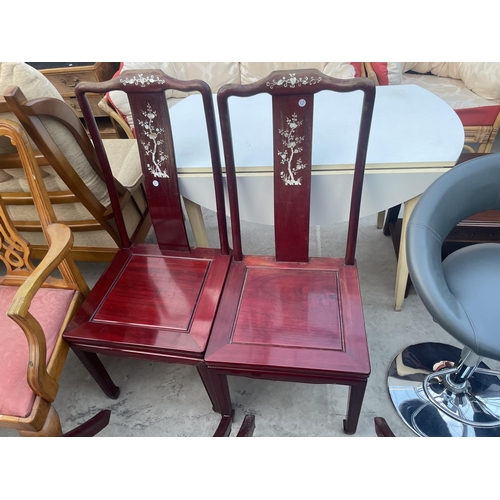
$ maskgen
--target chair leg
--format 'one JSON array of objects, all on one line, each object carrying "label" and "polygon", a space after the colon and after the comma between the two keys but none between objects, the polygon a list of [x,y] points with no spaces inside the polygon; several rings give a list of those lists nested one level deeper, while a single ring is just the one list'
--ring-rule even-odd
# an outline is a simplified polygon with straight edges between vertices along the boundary
[{"label": "chair leg", "polygon": [[221,413],[218,400],[213,385],[212,379],[210,375],[209,371],[205,363],[203,362],[197,365],[197,369],[204,386],[211,401],[214,412]]},{"label": "chair leg", "polygon": [[377,215],[377,221],[376,226],[378,229],[382,229],[384,225],[385,213],[385,211],[379,211]]},{"label": "chair leg", "polygon": [[219,409],[219,413],[224,416],[229,416],[233,412],[227,377],[227,376],[216,371],[212,369],[208,369],[207,371],[210,377],[213,393]]},{"label": "chair leg", "polygon": [[383,233],[386,237],[391,235],[390,228],[391,227],[389,227],[391,223],[395,223],[398,217],[401,208],[401,204],[395,206],[390,208],[387,210],[387,214],[383,228]]},{"label": "chair leg", "polygon": [[402,311],[404,299],[408,283],[409,274],[406,253],[406,230],[409,219],[414,208],[420,196],[417,196],[405,203],[399,251],[399,254],[397,262],[397,266],[395,290],[394,309],[396,311]]},{"label": "chair leg", "polygon": [[51,406],[48,413],[47,418],[43,427],[40,431],[30,431],[18,430],[19,435],[23,437],[59,437],[63,436],[60,419],[58,414],[54,407]]},{"label": "chair leg", "polygon": [[385,419],[381,417],[375,417],[374,419],[375,429],[376,435],[379,437],[395,437],[394,433],[393,432],[388,425]]},{"label": "chair leg", "polygon": [[102,410],[96,415],[74,429],[68,432],[63,435],[65,437],[93,437],[106,427],[109,423],[111,412],[110,410]]},{"label": "chair leg", "polygon": [[252,414],[247,414],[244,418],[244,420],[237,434],[237,437],[252,437],[254,433],[255,427],[255,416]]},{"label": "chair leg", "polygon": [[348,402],[347,417],[344,421],[344,433],[351,435],[356,432],[366,387],[366,381],[357,383],[350,386]]},{"label": "chair leg", "polygon": [[232,410],[230,415],[228,416],[222,416],[221,420],[217,429],[213,436],[214,437],[229,437],[230,433],[231,433],[232,423],[234,416],[234,410]]},{"label": "chair leg", "polygon": [[121,390],[115,385],[101,361],[96,353],[84,351],[74,347],[72,347],[73,351],[83,364],[106,395],[112,399],[118,399]]}]

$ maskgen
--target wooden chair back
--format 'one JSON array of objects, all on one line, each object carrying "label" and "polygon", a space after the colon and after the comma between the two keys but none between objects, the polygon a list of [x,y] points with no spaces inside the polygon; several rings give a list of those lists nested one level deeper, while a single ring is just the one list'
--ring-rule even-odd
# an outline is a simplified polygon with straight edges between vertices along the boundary
[{"label": "wooden chair back", "polygon": [[[81,231],[95,229],[100,225],[111,235],[117,245],[121,244],[119,235],[107,216],[107,208],[96,197],[77,172],[47,127],[46,119],[53,120],[62,126],[59,133],[69,134],[74,138],[86,161],[100,178],[104,179],[94,148],[80,120],[71,108],[63,101],[48,97],[33,99],[28,101],[19,87],[13,86],[5,90],[4,98],[9,110],[14,113],[39,150],[42,155],[40,165],[51,165],[69,189],[49,193],[52,204],[82,202],[85,207],[97,221],[90,220],[71,223],[65,221],[71,229]],[[115,178],[116,189],[121,198],[127,196],[127,191]],[[14,157],[12,166],[20,166]],[[15,203],[15,200],[8,199],[6,203]],[[7,165],[3,159],[2,163],[6,169]],[[16,197],[16,193],[10,196]]]},{"label": "wooden chair back", "polygon": [[235,260],[242,260],[243,254],[240,229],[236,173],[228,99],[233,96],[246,97],[264,93],[272,95],[273,135],[274,209],[276,260],[287,262],[307,262],[309,258],[309,237],[311,190],[311,173],[313,142],[312,130],[314,107],[314,95],[320,91],[349,92],[360,91],[364,94],[355,164],[346,252],[345,256],[346,264],[353,265],[354,261],[362,188],[370,128],[375,96],[375,84],[366,78],[342,80],[327,76],[317,70],[296,70],[292,75],[289,71],[276,71],[264,79],[249,85],[227,84],[218,91],[218,103],[225,160],[231,218],[232,234]]},{"label": "wooden chair back", "polygon": [[[95,145],[96,149],[108,186],[113,207],[119,203],[119,192],[115,188],[106,154],[86,94],[91,93],[104,93],[114,90],[120,90],[126,93],[129,100],[134,121],[146,193],[152,221],[158,244],[161,250],[171,250],[186,251],[190,250],[184,219],[180,195],[172,130],[165,92],[172,89],[187,92],[197,91],[201,94],[205,113],[208,139],[210,146],[218,222],[220,249],[225,256],[229,253],[227,234],[221,166],[212,94],[209,85],[200,80],[182,81],[168,76],[161,70],[151,70],[145,75],[132,71],[126,71],[120,74],[119,78],[99,83],[83,82],[77,85],[76,93],[84,117]],[[123,224],[117,219],[117,225],[123,240],[128,241]]]},{"label": "wooden chair back", "polygon": [[[7,137],[17,149],[20,162],[28,181],[33,202],[38,212],[42,229],[49,246],[51,242],[48,227],[57,221],[48,193],[45,189],[38,163],[25,132],[20,125],[10,120],[0,120],[0,137]],[[3,198],[5,194],[0,194],[0,259],[6,267],[6,275],[0,279],[0,284],[20,286],[30,275],[35,269],[31,260],[32,256],[31,247],[27,240],[20,235],[9,215]],[[70,288],[80,291],[85,297],[89,292],[88,287],[72,258],[68,254],[59,265],[59,270],[62,276],[61,280],[50,278],[47,283],[62,288]]]}]

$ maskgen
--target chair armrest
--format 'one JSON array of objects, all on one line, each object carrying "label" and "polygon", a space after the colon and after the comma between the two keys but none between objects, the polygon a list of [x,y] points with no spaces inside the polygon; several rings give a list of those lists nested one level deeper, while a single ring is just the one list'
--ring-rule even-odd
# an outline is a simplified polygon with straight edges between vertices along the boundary
[{"label": "chair armrest", "polygon": [[371,63],[369,62],[362,63],[367,77],[372,80],[375,83],[376,87],[380,85],[376,74],[372,67]]},{"label": "chair armrest", "polygon": [[56,396],[58,388],[58,382],[47,373],[46,354],[46,345],[45,336],[40,324],[29,312],[29,308],[36,293],[51,274],[68,254],[73,244],[73,236],[70,229],[62,224],[51,224],[47,228],[51,243],[47,254],[29,277],[18,290],[8,311],[7,315],[17,323],[24,332],[28,340],[29,352],[27,376],[28,383],[34,392],[48,401],[53,402]]},{"label": "chair armrest", "polygon": [[124,131],[128,139],[135,139],[134,135],[130,127],[126,121],[109,103],[106,97],[102,97],[104,98],[97,105],[110,116],[114,120],[115,120]]}]

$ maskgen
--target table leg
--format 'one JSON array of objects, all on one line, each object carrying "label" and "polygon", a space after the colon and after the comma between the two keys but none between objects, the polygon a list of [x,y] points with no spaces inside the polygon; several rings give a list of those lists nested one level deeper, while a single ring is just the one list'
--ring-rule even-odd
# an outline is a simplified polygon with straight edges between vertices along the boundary
[{"label": "table leg", "polygon": [[379,211],[377,215],[377,227],[378,229],[382,229],[384,225],[385,213],[385,211]]},{"label": "table leg", "polygon": [[395,305],[394,307],[395,311],[401,311],[403,306],[405,292],[409,275],[406,254],[406,231],[408,222],[411,214],[420,196],[414,198],[405,202],[404,207],[399,254],[397,264],[397,268],[395,292]]},{"label": "table leg", "polygon": [[197,247],[203,247],[207,248],[209,247],[207,234],[202,214],[200,205],[197,204],[185,198],[183,198],[187,214],[193,233]]}]

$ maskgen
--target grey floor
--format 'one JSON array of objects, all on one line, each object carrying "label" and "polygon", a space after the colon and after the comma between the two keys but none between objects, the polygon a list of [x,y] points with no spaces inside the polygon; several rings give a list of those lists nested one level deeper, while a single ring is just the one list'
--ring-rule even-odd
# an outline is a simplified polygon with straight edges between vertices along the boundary
[{"label": "grey floor", "polygon": [[[60,382],[60,387],[55,406],[60,415],[64,431],[70,429],[101,409],[109,408],[112,412],[110,425],[100,434],[104,436],[210,436],[218,426],[218,415],[214,413],[195,368],[188,366],[156,363],[104,356],[103,360],[115,383],[121,387],[121,397],[113,401],[105,396],[74,355],[70,351]],[[401,312],[395,312],[393,308],[396,259],[391,240],[376,228],[375,215],[361,220],[357,257],[372,371],[368,384],[358,429],[356,436],[374,436],[373,420],[374,416],[384,416],[397,434],[403,436],[414,435],[400,420],[393,407],[386,388],[386,375],[388,367],[395,355],[408,344],[430,340],[448,342],[450,337],[434,323],[414,291],[410,292]],[[256,436],[343,436],[342,423],[345,413],[348,389],[344,386],[299,384],[230,377],[229,381],[235,412],[234,434],[245,414],[250,412],[256,414]],[[313,255],[341,255],[345,243],[346,223],[312,228],[313,243],[311,251]],[[266,253],[272,244],[272,227],[245,223],[243,230],[247,240],[247,252]],[[84,275],[91,287],[106,266],[102,264],[79,263]],[[210,238],[214,233],[214,216],[210,213],[205,213]],[[1,429],[0,436],[17,435],[14,431]]]},{"label": "grey floor", "polygon": [[[60,389],[54,405],[61,416],[63,430],[69,430],[100,410],[109,408],[112,412],[110,425],[99,435],[107,436],[211,436],[220,420],[213,411],[195,367],[147,362],[121,358],[103,357],[103,361],[114,381],[122,389],[118,400],[110,400],[101,391],[74,355],[70,351],[60,382]],[[383,416],[398,436],[416,436],[399,418],[390,400],[386,384],[387,370],[395,355],[409,344],[428,341],[444,342],[457,345],[430,317],[415,292],[411,290],[401,313],[393,310],[396,259],[391,240],[376,228],[376,216],[362,218],[360,224],[357,257],[372,370],[369,380],[356,437],[375,436],[373,421],[374,416]],[[229,381],[234,407],[236,412],[232,435],[236,432],[245,414],[252,413],[256,416],[255,436],[343,436],[342,423],[345,414],[348,390],[345,386],[299,384],[230,377]],[[311,228],[311,254],[319,256],[342,255],[345,243],[346,223]],[[268,253],[272,247],[272,227],[246,223],[242,228],[245,239],[244,246],[246,253]],[[78,263],[91,287],[105,268],[104,264]],[[215,243],[215,218],[212,212],[204,212],[211,245]],[[0,428],[0,437],[18,435],[15,431]],[[498,140],[494,151],[500,151]]]}]

